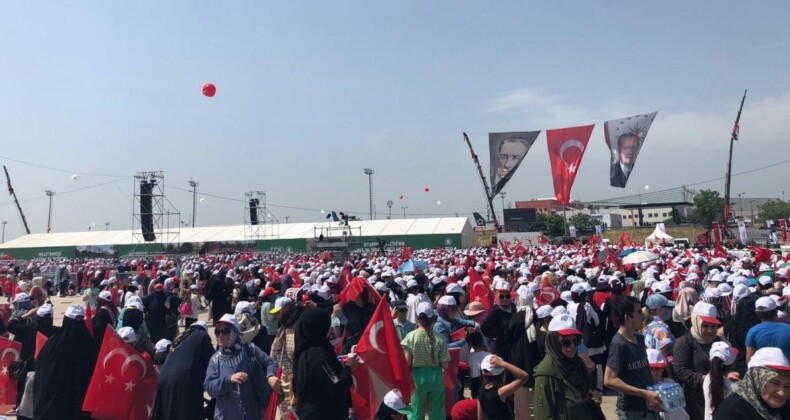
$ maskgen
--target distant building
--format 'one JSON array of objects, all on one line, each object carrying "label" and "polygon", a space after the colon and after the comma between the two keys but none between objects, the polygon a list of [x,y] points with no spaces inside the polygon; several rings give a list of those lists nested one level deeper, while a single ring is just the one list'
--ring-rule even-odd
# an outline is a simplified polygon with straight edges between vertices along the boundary
[{"label": "distant building", "polygon": [[756,219],[761,219],[761,206],[771,200],[778,200],[778,198],[750,198],[744,197],[738,198],[736,194],[735,197],[731,197],[731,201],[730,210],[736,220],[743,220],[751,223]]},{"label": "distant building", "polygon": [[538,214],[550,215],[562,213],[564,208],[568,211],[575,209],[581,208],[581,205],[575,202],[571,202],[569,205],[565,206],[554,198],[543,198],[539,199],[535,199],[527,201],[515,201],[515,209],[536,209]]}]

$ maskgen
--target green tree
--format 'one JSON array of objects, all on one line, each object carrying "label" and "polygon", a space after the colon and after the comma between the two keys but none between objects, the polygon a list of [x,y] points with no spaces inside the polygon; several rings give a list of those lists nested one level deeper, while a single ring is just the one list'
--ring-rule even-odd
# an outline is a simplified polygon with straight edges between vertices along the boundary
[{"label": "green tree", "polygon": [[790,219],[790,202],[778,200],[770,200],[760,206],[760,218],[764,220],[773,220],[776,225],[778,225],[777,219]]},{"label": "green tree", "polygon": [[702,190],[694,197],[692,212],[692,219],[696,222],[708,227],[710,227],[713,221],[720,220],[722,219],[724,200],[720,195],[718,191],[710,190]]},{"label": "green tree", "polygon": [[569,219],[568,224],[576,227],[578,233],[587,232],[593,232],[595,228],[596,221],[588,215],[581,213],[577,213]]},{"label": "green tree", "polygon": [[560,236],[564,234],[564,228],[563,217],[560,215],[547,215],[543,213],[537,213],[537,226],[539,230],[545,233],[549,236]]}]

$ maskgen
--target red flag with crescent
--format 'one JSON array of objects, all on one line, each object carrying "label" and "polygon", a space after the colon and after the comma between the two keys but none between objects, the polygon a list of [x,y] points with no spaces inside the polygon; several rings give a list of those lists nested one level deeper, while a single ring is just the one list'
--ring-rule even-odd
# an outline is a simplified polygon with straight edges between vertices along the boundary
[{"label": "red flag with crescent", "polygon": [[470,301],[480,301],[487,311],[493,304],[493,298],[490,284],[474,269],[469,270],[469,271],[469,281],[468,285],[470,292]]},{"label": "red flag with crescent", "polygon": [[570,193],[588,142],[595,125],[584,126],[550,130],[546,130],[548,150],[554,183],[555,196],[562,204],[570,204]]},{"label": "red flag with crescent", "polygon": [[21,343],[0,336],[0,409],[10,410],[16,406],[17,388],[17,381],[11,379],[9,369],[12,363],[21,359],[20,355],[22,347]]},{"label": "red flag with crescent", "polygon": [[41,350],[48,339],[49,338],[40,332],[37,332],[36,339],[36,344],[34,356],[34,359],[37,358],[40,351]]},{"label": "red flag with crescent", "polygon": [[398,389],[407,404],[414,389],[414,385],[410,367],[407,362],[387,302],[382,299],[379,303],[367,327],[361,337],[356,347],[356,353],[360,358],[362,362],[354,373],[354,386],[352,390],[352,398],[358,419],[373,419],[386,393],[393,389]]},{"label": "red flag with crescent", "polygon": [[85,396],[82,409],[91,413],[94,418],[134,420],[150,418],[149,411],[153,406],[157,383],[157,376],[150,358],[141,354],[124,341],[109,325],[106,329],[96,366],[88,389]]}]

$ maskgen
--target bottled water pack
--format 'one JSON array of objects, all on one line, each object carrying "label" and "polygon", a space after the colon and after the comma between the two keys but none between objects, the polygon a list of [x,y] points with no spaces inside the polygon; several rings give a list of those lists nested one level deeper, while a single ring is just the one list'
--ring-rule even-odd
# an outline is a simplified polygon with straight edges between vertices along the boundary
[{"label": "bottled water pack", "polygon": [[661,383],[653,385],[647,387],[647,389],[658,393],[662,401],[667,412],[676,411],[685,408],[685,400],[682,387],[677,383]]}]

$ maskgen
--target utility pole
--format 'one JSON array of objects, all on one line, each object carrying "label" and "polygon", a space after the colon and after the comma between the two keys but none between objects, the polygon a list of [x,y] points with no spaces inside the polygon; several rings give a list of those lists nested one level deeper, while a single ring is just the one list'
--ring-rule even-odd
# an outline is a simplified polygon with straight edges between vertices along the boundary
[{"label": "utility pole", "polygon": [[366,175],[368,176],[369,180],[369,198],[370,204],[369,202],[370,210],[370,220],[374,220],[373,211],[373,199],[372,180],[372,176],[374,173],[373,169],[369,168],[364,168],[363,170]]},{"label": "utility pole", "polygon": [[505,210],[505,200],[506,192],[502,191],[499,193],[502,201],[503,215],[503,221],[505,218],[505,214],[504,216]]},{"label": "utility pole", "polygon": [[401,208],[403,211],[403,217],[405,220],[406,216],[406,209],[409,207],[405,206],[401,206]]},{"label": "utility pole", "polygon": [[394,204],[392,200],[388,200],[386,204],[388,208],[388,220],[391,219],[391,211],[393,204]]},{"label": "utility pole", "polygon": [[751,223],[753,224],[755,223],[755,219],[753,207],[753,201],[755,200],[749,200],[750,205],[751,219]]},{"label": "utility pole", "polygon": [[105,222],[105,231],[108,231],[108,227],[109,229],[110,222]]},{"label": "utility pole", "polygon": [[45,193],[49,198],[49,207],[48,216],[47,229],[47,233],[50,233],[51,231],[52,214],[53,208],[53,197],[55,194],[55,192],[50,190],[46,190]]},{"label": "utility pole", "polygon": [[737,193],[738,197],[739,208],[740,218],[741,222],[744,218],[743,219],[743,214],[742,201],[741,196],[745,194],[745,192],[741,192],[743,193]]},{"label": "utility pole", "polygon": [[191,178],[190,179],[188,183],[192,187],[193,197],[193,208],[191,222],[191,227],[195,227],[196,215],[196,210],[197,200],[196,191],[198,184],[199,183]]},{"label": "utility pole", "polygon": [[2,221],[2,243],[4,243],[5,229],[8,222],[6,221]]},{"label": "utility pole", "polygon": [[289,217],[290,216],[285,216],[286,224],[290,223],[289,222],[288,223]]}]

